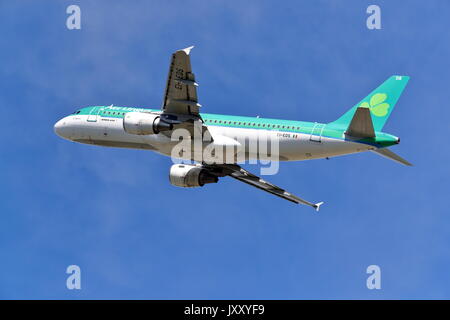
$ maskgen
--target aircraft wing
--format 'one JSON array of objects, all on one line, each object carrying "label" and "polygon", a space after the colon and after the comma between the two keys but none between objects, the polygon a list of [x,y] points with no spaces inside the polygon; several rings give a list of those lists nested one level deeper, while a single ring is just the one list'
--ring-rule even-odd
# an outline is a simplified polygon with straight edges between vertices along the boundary
[{"label": "aircraft wing", "polygon": [[190,52],[193,46],[177,51],[172,54],[167,81],[166,87],[163,100],[162,109],[163,113],[172,114],[192,115],[195,117],[199,117],[199,109],[201,105],[198,102],[196,87],[199,85],[195,82],[195,77],[192,71],[190,59]]},{"label": "aircraft wing", "polygon": [[205,167],[209,168],[218,170],[223,174],[220,175],[226,175],[260,189],[267,192],[295,203],[308,205],[314,208],[318,211],[323,202],[316,203],[312,203],[296,196],[273,184],[264,180],[257,176],[244,169],[238,165],[234,164],[216,164],[212,165],[208,165]]}]

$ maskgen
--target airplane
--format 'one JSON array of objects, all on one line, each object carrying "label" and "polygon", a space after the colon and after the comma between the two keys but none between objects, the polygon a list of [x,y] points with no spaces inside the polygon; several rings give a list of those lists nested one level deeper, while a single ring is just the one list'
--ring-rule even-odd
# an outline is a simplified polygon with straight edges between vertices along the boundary
[{"label": "airplane", "polygon": [[[101,146],[149,150],[178,159],[192,160],[192,164],[180,163],[173,164],[169,172],[170,184],[181,187],[197,187],[218,182],[220,178],[228,176],[272,194],[295,203],[311,206],[318,211],[323,202],[313,203],[303,199],[251,173],[240,166],[237,161],[237,153],[243,154],[244,160],[259,159],[273,159],[267,149],[257,144],[269,140],[278,144],[277,161],[296,161],[325,158],[368,151],[372,152],[407,166],[412,166],[409,162],[387,148],[399,144],[400,138],[381,131],[405,87],[410,77],[397,75],[392,76],[336,120],[328,123],[308,122],[300,121],[201,113],[197,95],[197,83],[189,60],[192,46],[172,53],[168,76],[161,109],[109,106],[91,106],[82,108],[56,122],[53,129],[57,135],[65,139],[75,142]],[[183,147],[174,153],[175,148],[183,141],[192,146],[195,142],[196,136],[201,138],[200,148],[195,151]],[[213,161],[225,153],[223,149],[232,150],[232,157],[219,161]],[[188,136],[172,138],[179,128],[186,131]],[[211,156],[202,157],[204,151],[212,144]],[[260,147],[249,148],[252,143]],[[218,150],[217,155],[213,151]]]}]

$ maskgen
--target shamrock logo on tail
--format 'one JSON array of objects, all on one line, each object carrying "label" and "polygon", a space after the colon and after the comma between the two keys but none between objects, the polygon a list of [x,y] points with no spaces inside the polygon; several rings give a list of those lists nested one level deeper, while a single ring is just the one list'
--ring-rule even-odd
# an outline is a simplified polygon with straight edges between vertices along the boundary
[{"label": "shamrock logo on tail", "polygon": [[361,103],[360,107],[369,108],[372,114],[373,114],[378,117],[382,117],[386,115],[388,112],[390,106],[389,104],[385,102],[388,96],[384,93],[376,93],[370,98],[370,102],[365,102]]}]

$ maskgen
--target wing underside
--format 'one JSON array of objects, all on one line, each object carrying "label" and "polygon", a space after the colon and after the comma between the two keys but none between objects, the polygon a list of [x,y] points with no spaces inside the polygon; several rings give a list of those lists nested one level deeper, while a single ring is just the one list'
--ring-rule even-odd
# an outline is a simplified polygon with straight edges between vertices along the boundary
[{"label": "wing underside", "polygon": [[179,50],[172,54],[167,81],[163,100],[162,109],[163,113],[171,114],[190,115],[197,117],[199,117],[199,109],[201,105],[198,102],[196,87],[199,85],[195,82],[195,77],[192,71],[190,59],[190,52],[193,47],[190,47],[185,49]]},{"label": "wing underside", "polygon": [[296,196],[277,186],[255,175],[244,169],[238,165],[232,164],[217,164],[208,166],[213,171],[219,172],[223,175],[226,175],[267,192],[287,200],[298,204],[302,204],[307,205],[312,207],[318,211],[320,207],[323,202],[316,203],[312,203],[308,201]]}]

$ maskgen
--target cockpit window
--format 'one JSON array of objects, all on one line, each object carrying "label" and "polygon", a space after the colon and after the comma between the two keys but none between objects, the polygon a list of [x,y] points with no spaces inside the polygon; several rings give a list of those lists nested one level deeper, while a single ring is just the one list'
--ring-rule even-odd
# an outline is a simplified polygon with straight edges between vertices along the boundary
[{"label": "cockpit window", "polygon": [[72,113],[73,114],[78,114],[82,111],[79,110]]}]

